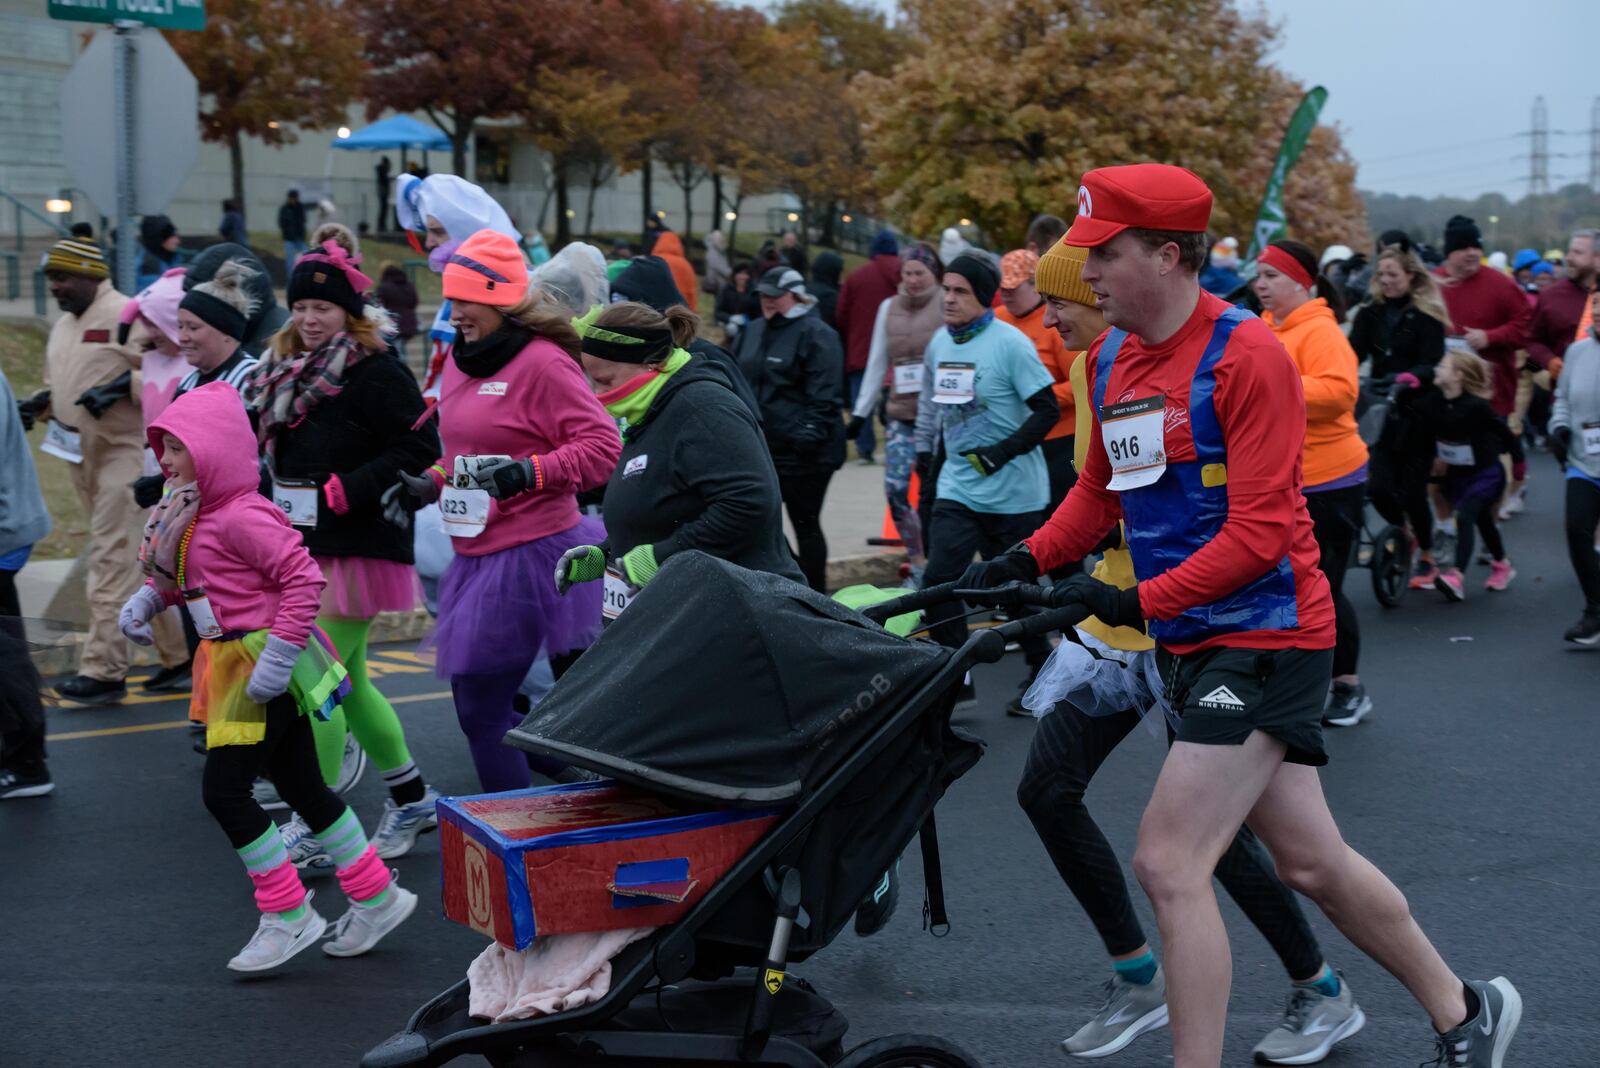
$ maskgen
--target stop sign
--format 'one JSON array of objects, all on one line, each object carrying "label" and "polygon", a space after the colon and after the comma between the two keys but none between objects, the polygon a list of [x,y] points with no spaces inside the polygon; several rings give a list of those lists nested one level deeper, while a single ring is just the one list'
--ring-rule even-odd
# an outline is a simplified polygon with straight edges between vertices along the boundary
[{"label": "stop sign", "polygon": [[[169,44],[156,32],[139,33],[134,64],[134,210],[141,215],[164,212],[194,166],[198,148],[198,94],[196,80]],[[119,92],[114,83],[114,32],[100,30],[61,82],[62,156],[74,184],[92,199],[103,215],[117,214],[116,120]]]}]

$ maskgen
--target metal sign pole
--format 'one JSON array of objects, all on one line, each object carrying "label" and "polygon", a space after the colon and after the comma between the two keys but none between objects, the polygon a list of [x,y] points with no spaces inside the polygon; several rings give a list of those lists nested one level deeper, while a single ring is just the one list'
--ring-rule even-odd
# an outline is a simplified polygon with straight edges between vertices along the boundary
[{"label": "metal sign pole", "polygon": [[137,64],[140,23],[120,19],[115,24],[113,81],[116,113],[116,243],[115,276],[117,287],[124,293],[133,294],[136,274],[136,163]]}]

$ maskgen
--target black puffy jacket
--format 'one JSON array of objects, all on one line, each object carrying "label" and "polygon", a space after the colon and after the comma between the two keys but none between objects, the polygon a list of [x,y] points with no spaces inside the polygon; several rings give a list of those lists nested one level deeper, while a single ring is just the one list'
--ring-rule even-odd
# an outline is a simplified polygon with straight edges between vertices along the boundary
[{"label": "black puffy jacket", "polygon": [[792,318],[777,316],[752,322],[737,337],[735,359],[761,406],[763,427],[776,470],[781,474],[835,470],[843,464],[845,453],[844,428],[838,403],[842,390],[843,354],[838,335],[817,316],[814,307]]}]

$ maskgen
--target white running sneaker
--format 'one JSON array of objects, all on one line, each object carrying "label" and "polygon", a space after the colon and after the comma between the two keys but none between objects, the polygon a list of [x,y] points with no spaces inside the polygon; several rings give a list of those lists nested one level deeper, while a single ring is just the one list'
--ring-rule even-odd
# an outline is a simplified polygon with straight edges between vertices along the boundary
[{"label": "white running sneaker", "polygon": [[397,872],[392,871],[388,899],[381,905],[367,907],[352,903],[349,909],[335,924],[335,936],[321,947],[326,954],[338,957],[351,957],[363,954],[371,949],[387,934],[397,927],[411,915],[417,904],[417,895],[397,885]]},{"label": "white running sneaker", "polygon": [[319,940],[326,931],[327,921],[312,905],[313,892],[307,891],[305,898],[306,914],[297,922],[284,921],[279,914],[263,914],[255,934],[243,949],[228,962],[227,968],[240,972],[261,972],[277,967]]},{"label": "white running sneaker", "polygon": [[292,814],[291,819],[280,826],[280,836],[291,861],[299,869],[311,869],[317,871],[328,871],[334,869],[334,863],[312,831],[298,814]]},{"label": "white running sneaker", "polygon": [[1107,1057],[1120,1051],[1143,1033],[1168,1025],[1164,972],[1160,968],[1151,984],[1134,984],[1117,975],[1105,983],[1105,1001],[1096,1016],[1060,1044],[1068,1056],[1088,1059]]},{"label": "white running sneaker", "polygon": [[367,756],[351,734],[347,734],[340,770],[336,781],[330,788],[337,794],[344,795],[360,781],[367,763]]},{"label": "white running sneaker", "polygon": [[431,786],[427,786],[422,800],[398,806],[392,797],[386,798],[384,810],[375,833],[370,840],[379,858],[387,860],[403,856],[412,849],[418,836],[437,828],[436,803],[440,795]]}]

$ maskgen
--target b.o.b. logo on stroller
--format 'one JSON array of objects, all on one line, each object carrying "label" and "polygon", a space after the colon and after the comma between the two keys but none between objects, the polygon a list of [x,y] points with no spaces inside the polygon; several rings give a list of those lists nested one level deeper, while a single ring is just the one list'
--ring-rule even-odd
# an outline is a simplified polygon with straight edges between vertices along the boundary
[{"label": "b.o.b. logo on stroller", "polygon": [[880,672],[870,680],[868,687],[864,689],[831,720],[820,731],[817,744],[819,748],[824,748],[833,742],[836,734],[869,710],[878,700],[892,689],[892,683]]}]

